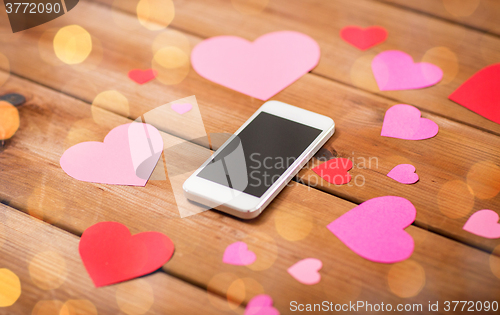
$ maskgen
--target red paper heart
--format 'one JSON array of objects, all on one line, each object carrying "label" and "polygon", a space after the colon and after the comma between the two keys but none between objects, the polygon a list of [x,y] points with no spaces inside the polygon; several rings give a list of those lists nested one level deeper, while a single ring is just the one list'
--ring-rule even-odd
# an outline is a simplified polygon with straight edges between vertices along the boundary
[{"label": "red paper heart", "polygon": [[340,185],[348,183],[351,179],[351,175],[346,171],[352,169],[353,165],[352,161],[348,159],[342,158],[336,158],[328,161],[312,169],[318,175],[328,182],[336,185]]},{"label": "red paper heart", "polygon": [[490,120],[500,124],[500,63],[498,63],[484,68],[476,73],[465,82],[449,96],[449,99],[465,107]]},{"label": "red paper heart", "polygon": [[388,34],[386,30],[382,27],[378,26],[374,26],[368,27],[364,29],[358,26],[347,26],[340,31],[340,35],[343,40],[356,47],[361,50],[366,50],[372,47],[385,41]]},{"label": "red paper heart", "polygon": [[174,243],[165,235],[158,232],[144,232],[132,236],[126,226],[117,222],[101,222],[92,226],[85,230],[80,240],[79,247],[80,255],[86,269],[93,281],[96,287],[99,287],[124,281],[148,274],[158,269],[168,261],[172,256],[174,251]]},{"label": "red paper heart", "polygon": [[132,69],[134,70],[130,70],[128,74],[129,78],[139,84],[143,84],[148,82],[154,79],[158,75],[158,71],[153,69],[142,70],[140,69]]}]

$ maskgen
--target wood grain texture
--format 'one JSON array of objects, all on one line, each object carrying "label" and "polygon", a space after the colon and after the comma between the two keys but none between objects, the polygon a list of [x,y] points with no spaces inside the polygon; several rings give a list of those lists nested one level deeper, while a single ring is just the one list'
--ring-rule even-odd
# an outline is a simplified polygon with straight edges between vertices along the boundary
[{"label": "wood grain texture", "polygon": [[461,0],[457,1],[451,0],[441,0],[437,1],[431,0],[415,1],[393,0],[376,0],[378,1],[393,4],[402,8],[406,8],[434,16],[460,24],[465,25],[490,33],[500,35],[500,30],[497,18],[500,13],[500,2],[493,0]]},{"label": "wood grain texture", "polygon": [[[233,301],[247,301],[256,294],[264,292],[271,294],[278,309],[286,313],[292,300],[301,303],[321,303],[324,299],[338,303],[356,300],[397,304],[401,302],[401,296],[410,294],[405,303],[426,303],[437,298],[443,300],[472,299],[490,300],[496,298],[500,292],[497,279],[490,270],[489,254],[411,225],[407,230],[415,238],[416,248],[410,260],[397,264],[381,264],[368,261],[356,255],[326,229],[326,225],[357,205],[303,185],[291,183],[256,220],[242,221],[214,211],[210,211],[180,220],[168,181],[151,181],[144,187],[128,187],[86,183],[73,180],[62,171],[58,164],[59,157],[71,141],[72,127],[84,122],[78,141],[92,140],[106,133],[113,125],[125,122],[126,118],[102,110],[109,125],[98,126],[90,119],[90,110],[87,104],[16,77],[12,76],[2,91],[16,91],[27,96],[29,102],[21,108],[21,129],[7,145],[1,155],[2,172],[0,178],[4,186],[0,195],[2,200],[15,208],[39,217],[50,223],[79,235],[89,226],[100,221],[117,221],[126,224],[133,234],[144,231],[160,231],[170,236],[176,245],[175,257],[162,268],[169,274],[196,283],[212,292],[228,297]],[[322,281],[315,286],[305,286],[294,280],[286,271],[289,266],[306,257],[314,257],[323,260]],[[245,241],[258,257],[255,263],[247,267],[224,265],[221,260],[225,247],[236,241]]]},{"label": "wood grain texture", "polygon": [[[159,271],[141,278],[110,286],[95,288],[83,265],[78,252],[78,237],[4,205],[0,205],[0,268],[7,268],[16,274],[21,282],[21,296],[12,306],[0,308],[0,313],[12,315],[41,314],[152,314],[195,314],[202,310],[205,314],[237,313],[242,314],[243,310],[235,306],[234,312],[223,311],[219,308],[227,303],[221,298],[197,287]],[[73,303],[73,307],[60,312],[62,304],[69,302],[66,307]],[[48,311],[49,305],[53,306],[52,312]]]},{"label": "wood grain texture", "polygon": [[[377,196],[392,194],[404,196],[413,202],[419,211],[416,223],[421,226],[484,249],[491,252],[500,241],[481,238],[465,232],[462,228],[469,215],[479,209],[497,209],[500,196],[484,199],[476,198],[466,190],[465,194],[454,192],[455,184],[464,186],[472,166],[484,161],[499,165],[497,149],[500,139],[496,136],[424,111],[423,116],[434,120],[440,127],[440,132],[436,138],[422,141],[407,141],[379,136],[384,113],[395,102],[332,81],[315,75],[307,74],[275,97],[275,99],[332,117],[337,123],[336,135],[325,145],[341,157],[355,158],[356,167],[351,173],[366,182],[361,186],[334,186],[323,182],[312,172],[302,172],[303,181],[358,203]],[[12,71],[90,103],[99,92],[106,90],[117,90],[128,99],[130,111],[129,117],[134,118],[162,104],[194,94],[198,99],[205,127],[208,133],[217,132],[233,132],[246,121],[263,102],[246,96],[203,79],[191,70],[180,84],[166,85],[156,80],[140,87],[126,77],[127,70],[138,67],[146,68],[153,55],[151,47],[159,33],[150,32],[140,26],[132,31],[126,31],[116,27],[112,13],[103,5],[82,3],[81,7],[85,14],[64,17],[48,24],[45,28],[29,31],[23,40],[18,40],[3,48],[3,52],[10,58]],[[55,26],[66,25],[70,21],[77,22],[98,39],[102,46],[102,60],[97,53],[78,66],[60,65],[56,67],[45,61],[55,62],[50,37],[41,34]],[[385,176],[397,163],[414,163],[421,178],[416,185],[404,186]],[[165,132],[190,140],[190,131],[199,125],[199,121],[189,121],[184,128],[166,128]],[[183,43],[182,47],[193,47],[200,39],[177,32],[166,31],[176,40],[171,40],[174,44]],[[134,17],[118,12],[114,12],[130,25],[138,22]],[[458,196],[466,198],[458,211],[454,210]],[[369,170],[361,169],[359,158],[364,159]],[[25,53],[22,58],[16,53],[21,49]],[[184,48],[188,54],[190,48]],[[488,185],[499,185],[495,182]]]}]

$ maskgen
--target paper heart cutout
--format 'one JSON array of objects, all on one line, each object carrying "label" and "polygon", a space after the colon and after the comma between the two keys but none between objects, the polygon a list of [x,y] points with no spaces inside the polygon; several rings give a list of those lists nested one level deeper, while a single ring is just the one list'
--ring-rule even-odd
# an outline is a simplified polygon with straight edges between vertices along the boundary
[{"label": "paper heart cutout", "polygon": [[18,110],[15,106],[5,101],[0,101],[0,141],[6,140],[11,138],[15,134],[18,129],[20,125],[20,119]]},{"label": "paper heart cutout", "polygon": [[279,311],[273,307],[273,300],[270,296],[265,294],[261,294],[254,297],[249,301],[247,305],[245,310],[244,315],[280,315]]},{"label": "paper heart cutout", "polygon": [[60,160],[61,168],[70,176],[81,181],[108,184],[139,186],[144,186],[155,167],[163,149],[163,140],[158,130],[150,125],[136,122],[119,126],[110,131],[102,143],[93,141],[80,143],[66,150]]},{"label": "paper heart cutout", "polygon": [[411,184],[416,183],[419,179],[419,177],[417,173],[416,175],[416,170],[414,166],[410,164],[400,164],[396,166],[386,175],[389,177],[403,184]]},{"label": "paper heart cutout", "polygon": [[[59,17],[65,14],[64,9],[60,1],[48,2],[50,1],[39,1],[28,3],[27,7],[24,6],[20,7],[15,4],[19,1],[8,0],[4,0],[6,12],[12,12],[7,14],[10,22],[13,33],[25,30],[46,23]],[[78,4],[79,0],[65,0],[66,14]],[[51,13],[47,13],[49,10],[47,3],[51,4]],[[43,7],[38,6],[43,3]],[[36,6],[32,6],[33,3]]]},{"label": "paper heart cutout", "polygon": [[476,73],[455,90],[449,97],[449,99],[463,106],[492,121],[500,124],[500,63],[488,66],[487,66]]},{"label": "paper heart cutout", "polygon": [[385,28],[378,26],[373,26],[365,28],[362,28],[358,26],[346,26],[340,31],[340,35],[343,40],[357,48],[364,51],[385,41],[387,37],[387,31]]},{"label": "paper heart cutout", "polygon": [[255,253],[249,250],[246,243],[242,242],[236,242],[227,246],[224,253],[223,258],[223,262],[227,264],[236,265],[240,265],[244,266],[252,264],[256,259]]},{"label": "paper heart cutout", "polygon": [[439,128],[436,123],[429,119],[421,118],[421,112],[416,107],[405,104],[399,104],[393,106],[386,111],[381,132],[381,136],[390,137],[408,140],[421,140],[431,138],[438,134]]},{"label": "paper heart cutout", "polygon": [[414,243],[413,239],[404,229],[414,222],[416,215],[416,210],[412,203],[405,198],[393,196],[385,196],[371,199],[364,202],[343,215],[329,224],[327,228],[343,242],[348,247],[361,257],[375,262],[386,263],[393,263],[405,260],[410,257],[414,249]]},{"label": "paper heart cutout", "polygon": [[288,273],[298,281],[303,284],[310,285],[317,284],[321,280],[321,276],[318,271],[322,268],[322,261],[318,259],[312,258],[306,258],[296,263],[287,269]]},{"label": "paper heart cutout", "polygon": [[340,185],[345,184],[350,182],[352,176],[347,172],[354,166],[351,160],[344,158],[335,158],[323,163],[312,169],[318,175],[328,182],[336,185]]},{"label": "paper heart cutout", "polygon": [[117,222],[100,222],[86,229],[81,238],[79,244],[79,252],[84,265],[95,285],[97,287],[113,284],[142,276],[155,271],[160,268],[172,257],[174,250],[174,245],[170,238],[163,234],[158,232],[145,232],[132,235],[126,226]]},{"label": "paper heart cutout", "polygon": [[128,76],[130,79],[137,83],[142,85],[143,84],[148,82],[154,79],[158,75],[158,71],[153,69],[148,69],[144,70],[140,69],[134,69],[129,71]]},{"label": "paper heart cutout", "polygon": [[172,110],[173,110],[179,114],[183,114],[190,111],[192,109],[192,105],[188,103],[184,103],[180,104],[179,103],[175,103],[171,105]]},{"label": "paper heart cutout", "polygon": [[487,238],[492,239],[500,238],[500,230],[499,215],[495,212],[491,210],[485,209],[476,212],[472,215],[470,217],[463,227],[464,230],[479,236]]},{"label": "paper heart cutout", "polygon": [[417,89],[428,87],[437,84],[443,78],[443,71],[437,66],[426,62],[414,63],[411,56],[401,51],[395,50],[390,50],[379,53],[372,61],[372,70],[378,86],[381,91]]},{"label": "paper heart cutout", "polygon": [[191,56],[192,66],[199,75],[209,80],[234,90],[261,100],[267,100],[288,86],[315,67],[319,63],[320,51],[319,45],[310,36],[294,31],[279,31],[263,35],[252,42],[236,36],[219,36],[206,39],[194,47]]}]

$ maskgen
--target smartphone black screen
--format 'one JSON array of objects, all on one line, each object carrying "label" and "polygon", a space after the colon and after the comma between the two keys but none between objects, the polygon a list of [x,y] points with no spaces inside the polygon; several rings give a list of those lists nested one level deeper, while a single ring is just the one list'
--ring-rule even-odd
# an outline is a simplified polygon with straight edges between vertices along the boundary
[{"label": "smartphone black screen", "polygon": [[277,116],[262,111],[242,130],[240,134],[231,139],[229,144],[220,152],[199,172],[197,176],[246,193],[260,198],[265,192],[286,170],[322,132],[322,130]]}]

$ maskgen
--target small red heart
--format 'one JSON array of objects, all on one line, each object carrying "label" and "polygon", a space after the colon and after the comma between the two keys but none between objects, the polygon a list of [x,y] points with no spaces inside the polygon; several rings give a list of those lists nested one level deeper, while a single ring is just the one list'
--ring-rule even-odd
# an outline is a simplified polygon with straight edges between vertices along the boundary
[{"label": "small red heart", "polygon": [[336,185],[340,185],[348,183],[351,179],[351,175],[347,171],[353,168],[353,164],[351,160],[344,158],[336,158],[328,161],[312,169],[318,175],[328,182]]},{"label": "small red heart", "polygon": [[150,273],[158,269],[168,261],[172,256],[174,251],[174,245],[170,238],[163,234],[158,232],[144,232],[132,236],[130,232],[126,226],[117,222],[101,222],[92,226],[85,230],[80,240],[79,247],[80,255],[86,269],[93,281],[96,287],[108,285],[136,278]]},{"label": "small red heart", "polygon": [[343,40],[356,47],[361,50],[366,50],[372,47],[385,41],[388,34],[386,30],[382,27],[378,26],[374,26],[368,27],[364,29],[358,26],[347,26],[340,31],[340,35]]},{"label": "small red heart", "polygon": [[500,63],[483,68],[476,73],[465,82],[449,96],[449,99],[467,108],[492,121],[500,124]]},{"label": "small red heart", "polygon": [[153,69],[141,70],[143,69],[132,69],[134,70],[130,70],[128,74],[129,78],[139,84],[143,84],[148,82],[154,79],[158,75],[158,71]]}]

